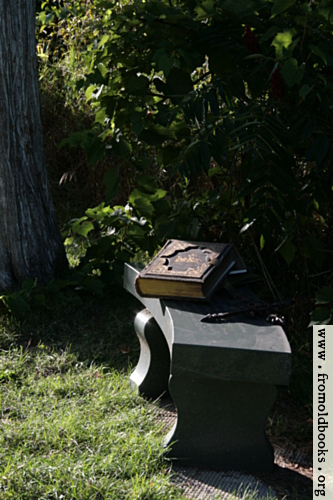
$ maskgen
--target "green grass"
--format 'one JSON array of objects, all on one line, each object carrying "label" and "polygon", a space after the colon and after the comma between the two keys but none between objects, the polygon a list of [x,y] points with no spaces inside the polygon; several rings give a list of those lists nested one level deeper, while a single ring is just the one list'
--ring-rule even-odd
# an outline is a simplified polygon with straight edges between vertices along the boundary
[{"label": "green grass", "polygon": [[[117,299],[118,311],[116,316],[111,299],[88,304],[81,310],[56,311],[31,317],[21,326],[3,319],[0,334],[0,499],[12,499],[161,499],[183,498],[181,493],[170,484],[170,464],[164,459],[162,442],[163,432],[149,403],[131,392],[128,381],[129,372],[138,355],[137,342],[133,333],[131,313],[123,321],[125,305],[123,296]],[[134,339],[133,347],[129,335]]]},{"label": "green grass", "polygon": [[[173,484],[171,464],[166,460],[162,443],[165,432],[156,406],[130,391],[128,377],[139,358],[139,344],[133,329],[134,315],[143,307],[121,289],[102,298],[86,300],[83,307],[68,306],[64,308],[34,309],[23,323],[17,323],[12,316],[0,316],[0,500],[36,500],[51,499],[112,500],[131,499],[150,500],[185,499],[180,487]],[[256,499],[255,492],[248,489],[244,492],[230,492],[230,498]],[[277,500],[273,494],[266,500]]]},{"label": "green grass", "polygon": [[[165,431],[156,406],[130,391],[128,377],[139,356],[139,344],[133,329],[133,321],[136,311],[142,307],[122,289],[117,294],[86,302],[83,308],[74,307],[35,310],[22,324],[7,316],[0,317],[0,500],[33,500],[53,499],[72,500],[133,499],[148,500],[185,499],[180,488],[173,483],[171,465],[164,456],[163,441]],[[248,490],[242,498],[249,500],[256,497]]]}]

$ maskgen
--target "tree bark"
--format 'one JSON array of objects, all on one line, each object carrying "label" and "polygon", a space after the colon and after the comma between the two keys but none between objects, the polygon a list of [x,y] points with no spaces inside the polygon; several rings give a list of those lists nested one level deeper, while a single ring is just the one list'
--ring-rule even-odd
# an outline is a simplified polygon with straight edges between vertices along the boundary
[{"label": "tree bark", "polygon": [[19,285],[27,278],[37,278],[39,283],[44,283],[56,276],[67,263],[61,236],[57,224],[49,187],[43,145],[40,98],[39,93],[35,35],[35,0],[0,0],[0,290],[7,290]]}]

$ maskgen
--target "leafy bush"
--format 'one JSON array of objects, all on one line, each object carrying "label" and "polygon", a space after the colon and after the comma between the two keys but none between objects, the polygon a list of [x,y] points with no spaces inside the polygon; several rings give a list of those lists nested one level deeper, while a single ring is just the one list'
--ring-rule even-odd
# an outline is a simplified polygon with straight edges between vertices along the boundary
[{"label": "leafy bush", "polygon": [[[279,255],[294,275],[316,273],[330,257],[332,214],[332,126],[330,118],[332,106],[332,8],[328,0],[307,4],[278,0],[272,2],[244,0],[237,2],[215,0],[114,2],[105,0],[65,2],[60,6],[51,0],[44,3],[39,19],[39,49],[52,64],[72,53],[82,70],[71,78],[71,86],[83,93],[95,115],[94,128],[73,134],[61,145],[85,148],[91,166],[104,157],[129,159],[135,172],[128,201],[113,208],[103,205],[87,211],[85,216],[72,224],[70,232],[89,237],[91,246],[81,265],[86,269],[120,269],[122,260],[141,251],[150,253],[168,237],[234,239],[241,228],[244,241],[248,238],[267,256],[275,255],[277,264],[283,267]],[[107,204],[117,193],[117,173],[115,169],[104,179],[108,187]],[[315,280],[315,290],[330,284],[331,274],[325,273],[322,280]],[[307,293],[312,287],[306,278]]]},{"label": "leafy bush", "polygon": [[[94,22],[95,29],[90,32],[82,53],[87,66],[87,75],[77,84],[86,88],[86,96],[96,109],[95,122],[96,133],[93,143],[89,139],[88,154],[93,162],[103,155],[133,155],[142,153],[142,144],[155,149],[157,163],[171,173],[180,171],[188,175],[210,171],[212,158],[224,175],[231,176],[236,189],[235,197],[244,205],[246,219],[257,224],[266,241],[274,228],[283,244],[279,250],[289,263],[293,257],[298,225],[310,225],[322,232],[331,213],[330,201],[332,178],[331,124],[329,118],[332,94],[331,27],[331,11],[328,3],[296,6],[294,2],[257,2],[255,11],[251,2],[243,0],[235,5],[231,2],[206,1],[178,2],[173,6],[167,1],[132,2],[115,6],[113,2],[96,0],[81,18],[81,24]],[[321,245],[312,233],[303,253],[307,256]],[[77,145],[78,137],[72,137],[68,142]]]}]

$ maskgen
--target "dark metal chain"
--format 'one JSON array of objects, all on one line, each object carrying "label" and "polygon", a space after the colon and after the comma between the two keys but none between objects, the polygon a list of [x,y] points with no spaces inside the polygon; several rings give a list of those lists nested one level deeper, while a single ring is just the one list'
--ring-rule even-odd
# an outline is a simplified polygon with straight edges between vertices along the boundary
[{"label": "dark metal chain", "polygon": [[233,316],[245,315],[252,318],[256,316],[265,317],[266,321],[272,324],[277,324],[285,327],[285,318],[282,314],[281,311],[291,306],[294,301],[289,300],[277,302],[270,304],[263,302],[259,302],[251,301],[248,296],[242,294],[238,294],[238,301],[244,304],[240,308],[235,310],[208,314],[201,319],[201,322],[214,323],[221,323]]}]

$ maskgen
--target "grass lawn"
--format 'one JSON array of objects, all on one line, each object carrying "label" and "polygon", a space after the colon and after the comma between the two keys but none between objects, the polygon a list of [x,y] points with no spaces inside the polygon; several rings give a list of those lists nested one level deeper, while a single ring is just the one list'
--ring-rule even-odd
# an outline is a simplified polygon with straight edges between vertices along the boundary
[{"label": "grass lawn", "polygon": [[[171,479],[171,465],[163,455],[163,438],[166,432],[156,407],[130,390],[128,378],[139,357],[139,343],[134,332],[133,323],[135,314],[143,307],[121,289],[102,298],[87,300],[83,307],[68,307],[35,310],[20,324],[6,316],[0,318],[0,500],[90,499],[186,499]],[[298,435],[301,441],[308,440],[302,429],[284,428],[284,418],[278,411],[277,422],[273,414],[268,432],[273,436]],[[249,491],[242,499],[250,500],[256,497]]]},{"label": "grass lawn", "polygon": [[7,499],[165,499],[182,498],[181,492],[170,484],[170,464],[163,458],[162,431],[151,405],[131,392],[128,381],[128,375],[139,354],[139,346],[133,331],[133,305],[128,309],[129,296],[122,294],[86,304],[84,308],[35,313],[21,325],[2,317],[0,333],[0,499]]},{"label": "grass lawn", "polygon": [[[80,499],[85,500],[112,499],[186,499],[180,488],[171,480],[172,468],[163,453],[164,425],[159,417],[157,407],[132,392],[129,385],[129,374],[138,361],[140,347],[132,326],[135,315],[143,306],[121,288],[100,298],[86,298],[83,306],[46,307],[33,309],[23,322],[19,323],[12,316],[0,315],[0,500]],[[309,426],[285,427],[285,419],[277,407],[269,422],[268,433],[276,438],[292,435],[294,440],[308,441]],[[255,495],[250,492],[232,497],[254,500]],[[296,376],[292,387],[302,394],[298,381],[302,377]],[[266,500],[277,500],[273,495]]]}]

